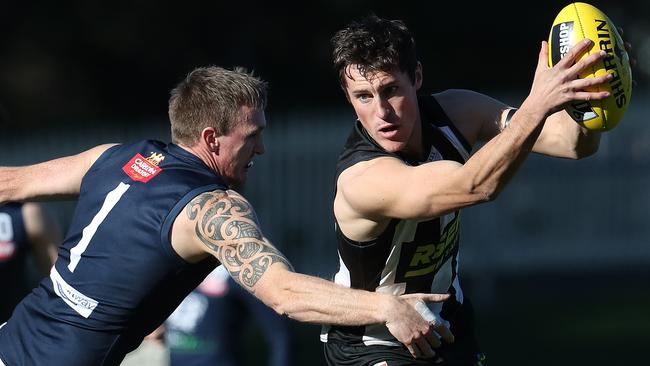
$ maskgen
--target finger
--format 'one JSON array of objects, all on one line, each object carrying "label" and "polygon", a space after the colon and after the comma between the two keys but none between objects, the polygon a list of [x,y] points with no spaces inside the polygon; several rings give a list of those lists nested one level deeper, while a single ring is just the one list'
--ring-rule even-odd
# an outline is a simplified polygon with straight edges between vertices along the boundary
[{"label": "finger", "polygon": [[628,53],[629,61],[630,66],[634,69],[637,65],[637,59],[632,57],[631,56],[630,58]]},{"label": "finger", "polygon": [[546,41],[542,41],[541,44],[540,51],[538,55],[538,60],[537,69],[538,71],[547,69],[549,67],[548,50],[548,44]]},{"label": "finger", "polygon": [[628,42],[624,42],[624,47],[627,52],[628,52],[629,54],[632,49],[632,45]]},{"label": "finger", "polygon": [[608,73],[607,74],[595,77],[589,77],[581,79],[575,79],[569,83],[569,88],[572,90],[577,90],[584,91],[590,87],[599,86],[607,83],[613,78],[613,74]]},{"label": "finger", "polygon": [[425,337],[429,345],[430,344],[433,348],[437,348],[442,345],[439,334],[437,332],[433,331],[433,327],[432,326],[432,330],[425,335]]},{"label": "finger", "polygon": [[595,100],[601,100],[607,98],[610,94],[611,93],[605,91],[601,92],[592,92],[576,91],[571,98],[573,100],[582,100],[586,101]]},{"label": "finger", "polygon": [[607,54],[605,51],[601,50],[584,58],[577,62],[568,69],[568,74],[571,79],[577,78],[580,73],[597,63],[600,60],[604,58]]},{"label": "finger", "polygon": [[415,358],[419,357],[418,356],[418,354],[414,346],[410,345],[406,345],[407,348],[409,352]]},{"label": "finger", "polygon": [[566,56],[559,61],[556,66],[564,67],[568,68],[572,65],[594,45],[593,41],[587,38],[585,38],[572,47],[569,51]]},{"label": "finger", "polygon": [[422,301],[427,302],[443,302],[449,299],[450,298],[450,294],[422,294],[420,298]]},{"label": "finger", "polygon": [[433,328],[438,335],[447,343],[452,343],[456,340],[453,334],[448,327],[447,325],[442,324],[440,325],[434,325]]},{"label": "finger", "polygon": [[436,353],[429,343],[427,339],[425,338],[418,338],[415,345],[419,350],[419,357],[424,358],[430,358],[435,357]]}]

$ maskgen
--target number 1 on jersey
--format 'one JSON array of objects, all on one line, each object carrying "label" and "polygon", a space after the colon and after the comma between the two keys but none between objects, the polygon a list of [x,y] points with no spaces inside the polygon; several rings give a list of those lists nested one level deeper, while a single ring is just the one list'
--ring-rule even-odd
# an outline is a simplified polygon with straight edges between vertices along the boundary
[{"label": "number 1 on jersey", "polygon": [[121,182],[115,189],[108,193],[100,210],[93,218],[90,224],[83,229],[82,233],[82,237],[78,244],[70,250],[70,262],[68,266],[69,271],[73,273],[80,260],[83,253],[87,248],[96,231],[100,224],[104,221],[108,214],[114,207],[121,198],[125,192],[129,189],[130,185]]}]

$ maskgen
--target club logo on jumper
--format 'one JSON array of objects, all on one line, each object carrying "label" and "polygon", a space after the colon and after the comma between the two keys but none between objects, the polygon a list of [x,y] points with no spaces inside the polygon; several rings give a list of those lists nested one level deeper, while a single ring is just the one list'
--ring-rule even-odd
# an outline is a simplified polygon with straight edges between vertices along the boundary
[{"label": "club logo on jumper", "polygon": [[458,248],[459,234],[459,227],[460,221],[457,215],[445,228],[437,245],[432,244],[418,245],[411,257],[411,261],[408,265],[408,269],[404,275],[404,278],[417,277],[428,275],[434,273],[439,270],[452,253]]},{"label": "club logo on jumper", "polygon": [[146,183],[158,174],[163,170],[158,166],[165,157],[160,153],[151,152],[151,154],[147,159],[138,153],[122,168],[125,173],[135,181]]}]

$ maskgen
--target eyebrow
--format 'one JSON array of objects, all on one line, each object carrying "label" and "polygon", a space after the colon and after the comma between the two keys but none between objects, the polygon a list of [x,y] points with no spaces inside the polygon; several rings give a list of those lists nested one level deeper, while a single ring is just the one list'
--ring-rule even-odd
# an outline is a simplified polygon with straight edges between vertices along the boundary
[{"label": "eyebrow", "polygon": [[351,95],[356,96],[362,95],[365,94],[371,94],[370,90],[367,88],[362,88],[364,89],[359,89],[351,91],[350,92]]},{"label": "eyebrow", "polygon": [[251,136],[263,131],[265,128],[265,126],[256,126],[256,127],[248,132],[247,136]]}]

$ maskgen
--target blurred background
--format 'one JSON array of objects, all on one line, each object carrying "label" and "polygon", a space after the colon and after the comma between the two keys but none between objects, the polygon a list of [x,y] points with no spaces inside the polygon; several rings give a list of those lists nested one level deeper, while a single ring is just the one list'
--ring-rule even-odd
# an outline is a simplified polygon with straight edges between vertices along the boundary
[{"label": "blurred background", "polygon": [[[425,75],[424,92],[434,92],[454,87],[476,90],[517,106],[525,99],[531,83],[540,41],[547,38],[553,18],[568,1],[549,1],[518,4],[500,1],[471,4],[457,2],[377,1],[314,1],[288,5],[276,2],[146,1],[112,2],[78,1],[59,2],[37,1],[4,3],[0,12],[0,165],[20,165],[72,154],[104,142],[126,142],[142,138],[170,139],[166,112],[169,90],[195,66],[246,66],[271,83],[265,155],[257,159],[244,192],[256,208],[268,237],[288,255],[298,271],[329,279],[337,265],[331,206],[335,160],[354,119],[330,66],[329,38],[349,21],[372,11],[383,17],[403,19],[415,34]],[[578,162],[532,156],[497,201],[464,210],[461,251],[461,280],[476,306],[479,337],[491,365],[624,365],[648,363],[646,347],[650,340],[650,190],[646,186],[650,180],[650,88],[650,2],[644,0],[614,1],[591,1],[624,30],[624,38],[633,45],[631,55],[639,61],[633,76],[637,82],[627,114],[617,129],[604,134],[599,154]],[[295,364],[324,365],[317,325],[291,324],[296,337]],[[252,343],[261,351],[244,353],[244,364],[257,364],[265,353],[264,343],[253,326],[240,343],[243,349]],[[49,204],[65,228],[74,208],[74,201]]]}]

